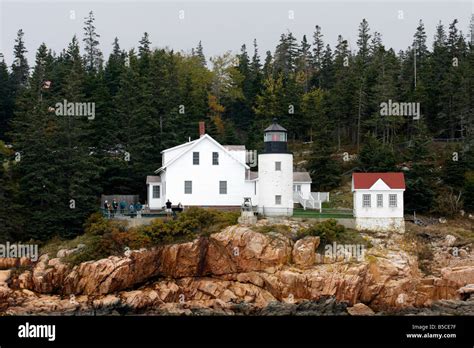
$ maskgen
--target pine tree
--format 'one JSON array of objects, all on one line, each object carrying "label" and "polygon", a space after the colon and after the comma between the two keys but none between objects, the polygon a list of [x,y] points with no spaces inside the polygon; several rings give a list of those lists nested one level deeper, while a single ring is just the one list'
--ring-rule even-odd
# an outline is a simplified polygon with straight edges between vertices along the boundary
[{"label": "pine tree", "polygon": [[281,34],[280,41],[276,48],[274,60],[274,72],[277,73],[281,72],[285,76],[295,72],[298,54],[298,46],[295,38],[291,32],[286,33],[288,34]]},{"label": "pine tree", "polygon": [[12,85],[13,91],[15,96],[18,96],[21,90],[27,86],[28,79],[29,73],[29,66],[27,61],[26,56],[27,51],[24,43],[24,34],[22,29],[20,29],[17,34],[17,38],[15,39],[14,54],[14,61],[12,65],[12,71],[11,75]]},{"label": "pine tree", "polygon": [[312,58],[310,49],[311,45],[307,42],[306,35],[304,35],[300,45],[299,51],[299,55],[297,59],[297,72],[301,75],[300,78],[303,82],[304,87],[304,91],[307,92],[309,88],[310,77],[311,73]]},{"label": "pine tree", "polygon": [[262,87],[262,82],[263,78],[262,71],[262,66],[260,62],[260,58],[258,52],[258,48],[256,39],[254,39],[254,52],[250,66],[250,74],[252,81],[251,98],[250,103],[253,104],[256,96]]},{"label": "pine tree", "polygon": [[386,145],[382,144],[379,140],[372,136],[368,136],[365,140],[362,147],[358,157],[358,170],[365,172],[386,172],[395,171],[396,160],[395,155],[392,149]]},{"label": "pine tree", "polygon": [[271,77],[269,76],[273,75],[273,59],[272,55],[270,51],[267,51],[263,68],[264,76],[266,78]]},{"label": "pine tree", "polygon": [[22,234],[24,221],[20,213],[24,208],[18,202],[18,187],[14,173],[15,171],[15,165],[11,150],[7,149],[2,141],[0,141],[0,205],[3,209],[0,209],[0,242],[4,243],[7,241],[21,241],[25,240]]},{"label": "pine tree", "polygon": [[414,137],[405,153],[405,161],[409,164],[409,169],[405,174],[406,183],[405,200],[405,210],[411,212],[428,212],[433,208],[435,193],[435,184],[438,177],[439,179],[439,173],[435,170],[433,154],[429,150],[427,145],[431,142],[427,133],[426,127],[419,127],[418,132]]},{"label": "pine tree", "polygon": [[[313,78],[317,87],[320,88],[322,87],[322,81],[323,73],[322,71],[325,58],[327,64],[327,56],[325,57],[327,53],[324,46],[323,37],[320,26],[316,25],[314,34],[313,35],[313,60],[314,76]],[[329,50],[330,53],[330,47]]]},{"label": "pine tree", "polygon": [[198,45],[196,48],[195,55],[198,57],[200,62],[202,66],[207,66],[206,58],[205,57],[203,48],[202,43],[203,42],[199,41]]},{"label": "pine tree", "polygon": [[0,53],[0,118],[0,139],[6,139],[6,134],[8,130],[8,124],[12,117],[13,109],[13,100],[10,85],[9,75],[7,66],[3,59],[3,57]]},{"label": "pine tree", "polygon": [[100,35],[96,33],[96,29],[94,25],[95,19],[94,15],[92,11],[90,11],[88,17],[84,17],[84,36],[83,41],[85,44],[85,52],[84,59],[86,63],[86,68],[88,72],[93,72],[97,70],[102,67],[103,59],[102,53],[98,47],[99,43],[98,38],[100,38]]}]

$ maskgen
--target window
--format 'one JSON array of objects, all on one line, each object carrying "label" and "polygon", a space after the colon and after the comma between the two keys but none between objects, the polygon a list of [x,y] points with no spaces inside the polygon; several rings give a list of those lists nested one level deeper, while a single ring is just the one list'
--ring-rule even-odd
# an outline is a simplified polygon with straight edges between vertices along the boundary
[{"label": "window", "polygon": [[395,194],[390,194],[389,197],[389,207],[393,208],[397,207],[397,195]]},{"label": "window", "polygon": [[160,197],[160,187],[158,184],[157,186],[153,186],[153,192],[152,197],[155,199],[159,199]]},{"label": "window", "polygon": [[275,171],[281,171],[281,163],[282,162],[279,161],[275,162]]},{"label": "window", "polygon": [[369,194],[363,194],[363,202],[362,206],[365,207],[371,207],[371,195]]},{"label": "window", "polygon": [[222,194],[227,194],[227,181],[219,181],[219,193]]},{"label": "window", "polygon": [[185,181],[184,184],[185,184],[184,187],[185,194],[192,194],[192,181]]},{"label": "window", "polygon": [[275,205],[281,205],[281,195],[276,195],[275,198]]},{"label": "window", "polygon": [[264,136],[264,140],[265,142],[274,141],[274,142],[277,141],[286,142],[287,140],[287,134],[284,132],[266,132]]},{"label": "window", "polygon": [[301,185],[299,184],[295,184],[297,185],[293,185],[293,191],[296,192],[301,192]]},{"label": "window", "polygon": [[383,207],[383,194],[377,194],[377,207]]},{"label": "window", "polygon": [[219,153],[217,152],[213,152],[212,155],[212,164],[215,165],[219,165]]},{"label": "window", "polygon": [[193,152],[193,165],[199,165],[199,152]]}]

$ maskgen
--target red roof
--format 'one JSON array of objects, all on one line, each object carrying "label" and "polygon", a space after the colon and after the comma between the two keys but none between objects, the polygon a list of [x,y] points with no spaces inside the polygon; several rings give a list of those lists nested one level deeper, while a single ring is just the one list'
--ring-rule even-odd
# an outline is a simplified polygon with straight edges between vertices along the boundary
[{"label": "red roof", "polygon": [[354,189],[370,189],[377,180],[381,179],[392,189],[405,189],[404,173],[400,172],[395,172],[393,173],[353,173],[353,181]]}]

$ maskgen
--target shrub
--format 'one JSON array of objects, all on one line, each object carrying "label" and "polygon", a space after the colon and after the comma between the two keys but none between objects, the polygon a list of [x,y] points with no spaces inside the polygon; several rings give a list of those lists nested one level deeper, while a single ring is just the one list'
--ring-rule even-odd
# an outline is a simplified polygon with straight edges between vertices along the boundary
[{"label": "shrub", "polygon": [[189,208],[175,220],[154,219],[150,225],[141,226],[137,228],[127,228],[126,223],[107,219],[100,214],[92,214],[84,225],[87,242],[82,250],[67,257],[65,261],[75,264],[87,261],[100,259],[113,255],[122,255],[126,248],[135,249],[190,240],[200,235],[206,235],[218,231],[227,226],[237,223],[239,212],[223,212],[211,209]]},{"label": "shrub", "polygon": [[217,232],[230,225],[236,224],[239,214],[238,212],[228,212],[211,209],[206,209],[195,207],[191,207],[178,216],[177,220],[169,220],[167,221],[159,219],[154,220],[151,225],[140,227],[140,232],[149,238],[153,244],[160,244],[188,240],[196,237],[199,235],[208,235]]},{"label": "shrub", "polygon": [[281,224],[277,224],[273,225],[264,225],[256,227],[255,226],[255,231],[264,234],[272,232],[279,233],[285,235],[286,235],[291,232],[291,228],[287,225]]},{"label": "shrub", "polygon": [[332,243],[332,242],[341,240],[341,238],[346,231],[345,227],[337,224],[337,221],[333,219],[328,220],[314,224],[307,228],[300,231],[300,237],[309,236],[319,236],[322,244]]},{"label": "shrub", "polygon": [[99,213],[94,213],[89,217],[84,225],[84,229],[86,234],[93,235],[105,235],[109,233],[116,232],[124,232],[127,230],[127,226],[125,222],[117,221],[113,220],[109,220],[104,217]]}]

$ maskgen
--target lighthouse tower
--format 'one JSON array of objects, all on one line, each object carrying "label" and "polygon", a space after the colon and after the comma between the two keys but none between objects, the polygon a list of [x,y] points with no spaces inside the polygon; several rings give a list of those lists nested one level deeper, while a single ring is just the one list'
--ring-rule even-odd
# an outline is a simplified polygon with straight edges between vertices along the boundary
[{"label": "lighthouse tower", "polygon": [[264,152],[258,155],[258,183],[259,187],[258,194],[258,209],[261,214],[268,216],[291,216],[293,213],[293,154],[288,151],[287,140],[287,130],[275,122],[275,118],[272,124],[264,130]]}]

